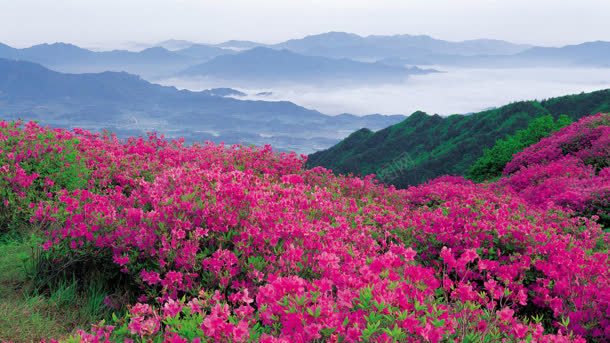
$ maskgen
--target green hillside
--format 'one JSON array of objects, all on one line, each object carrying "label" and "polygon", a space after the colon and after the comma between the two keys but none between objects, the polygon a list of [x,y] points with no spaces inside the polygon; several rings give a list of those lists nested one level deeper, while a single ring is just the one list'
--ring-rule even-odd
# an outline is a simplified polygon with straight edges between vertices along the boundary
[{"label": "green hillside", "polygon": [[491,148],[485,149],[483,155],[473,163],[467,174],[468,178],[476,182],[480,182],[497,179],[501,176],[505,166],[513,159],[513,155],[538,142],[543,138],[549,136],[554,132],[572,123],[570,118],[563,114],[555,120],[552,115],[545,115],[531,120],[527,128],[518,131],[514,134],[496,141],[495,145]]},{"label": "green hillside", "polygon": [[374,173],[384,182],[401,187],[421,183],[441,175],[466,175],[473,163],[483,155],[485,149],[491,148],[497,141],[526,128],[533,119],[549,114],[556,119],[563,114],[574,120],[589,114],[610,111],[610,89],[588,93],[584,93],[548,99],[541,101],[525,101],[517,102],[498,108],[467,115],[456,114],[446,117],[431,115],[419,111],[414,113],[403,121],[376,132],[364,129],[355,132],[338,144],[326,150],[309,155],[308,167],[323,166],[341,174],[350,173],[361,175]]}]

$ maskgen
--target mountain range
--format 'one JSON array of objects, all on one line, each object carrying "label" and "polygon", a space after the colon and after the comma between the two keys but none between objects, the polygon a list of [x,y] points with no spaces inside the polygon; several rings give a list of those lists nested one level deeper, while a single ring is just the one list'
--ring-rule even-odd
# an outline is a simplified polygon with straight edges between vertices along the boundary
[{"label": "mountain range", "polygon": [[[19,49],[0,43],[0,58],[30,61],[60,72],[73,73],[112,71],[125,71],[152,80],[175,76],[195,74],[216,77],[262,79],[266,81],[280,79],[284,82],[301,81],[308,78],[316,80],[338,78],[364,78],[379,79],[387,81],[405,74],[393,67],[402,68],[406,65],[446,65],[472,67],[572,66],[588,66],[605,67],[609,65],[610,42],[599,41],[561,47],[535,47],[498,40],[482,39],[457,42],[445,41],[422,35],[362,36],[341,32],[330,32],[273,44],[266,44],[248,41],[229,41],[218,44],[203,44],[182,40],[169,40],[155,44],[140,51],[115,50],[109,51],[92,51],[70,44],[63,43],[41,44],[27,48]],[[407,73],[421,73],[421,70],[407,70]]]},{"label": "mountain range", "polygon": [[161,47],[171,51],[174,51],[188,48],[194,45],[198,45],[197,43],[190,41],[186,40],[170,39],[158,43],[153,46],[156,47]]},{"label": "mountain range", "polygon": [[[289,40],[274,44],[268,44],[250,41],[233,40],[213,45],[217,47],[238,50],[245,50],[260,47],[266,47],[276,49],[286,49],[300,54],[338,58],[365,59],[369,60],[389,57],[409,55],[428,55],[441,54],[471,56],[478,55],[507,55],[519,53],[531,47],[532,45],[516,44],[500,40],[486,39],[479,39],[454,42],[437,39],[424,35],[373,35],[364,37],[356,34],[343,32],[328,32],[323,34],[310,35],[302,38]],[[156,44],[172,50],[174,47],[197,44],[192,42],[175,40],[171,40]]]},{"label": "mountain range", "polygon": [[535,65],[551,64],[555,64],[563,66],[568,65],[590,65],[602,67],[610,67],[610,42],[600,41],[595,41],[574,45],[570,45],[558,48],[548,47],[537,47],[529,49],[515,56],[516,59],[522,59],[525,63],[529,62]]},{"label": "mountain range", "polygon": [[416,57],[420,58],[428,56],[443,55],[473,56],[478,55],[509,55],[521,52],[531,47],[530,45],[516,44],[499,40],[483,39],[453,42],[436,39],[425,35],[397,35],[387,36],[373,35],[365,37],[350,33],[340,32],[330,32],[321,34],[308,36],[304,38],[291,40],[272,46],[278,48],[282,48],[303,54],[330,57],[360,59],[379,59],[391,57]]},{"label": "mountain range", "polygon": [[391,66],[380,63],[372,63],[360,62],[344,58],[340,59],[303,55],[284,49],[280,50],[263,47],[258,47],[232,55],[223,55],[201,64],[193,66],[180,73],[179,76],[186,77],[200,76],[213,79],[237,81],[260,85],[271,83],[314,83],[318,85],[322,83],[328,83],[339,84],[348,82],[355,83],[397,82],[402,81],[409,75],[436,72],[432,70],[426,70],[414,67],[408,68],[397,66]]},{"label": "mountain range", "polygon": [[405,116],[389,116],[379,115],[357,116],[347,114],[330,116],[298,106],[290,102],[247,101],[226,97],[239,95],[236,90],[222,89],[194,92],[152,84],[135,75],[122,72],[112,72],[77,74],[69,74],[53,71],[35,63],[0,59],[0,118],[37,120],[45,124],[63,127],[81,127],[97,130],[107,128],[122,136],[143,134],[148,131],[159,131],[169,137],[185,137],[189,142],[210,140],[216,142],[252,144],[260,145],[271,144],[277,149],[307,153],[333,145],[352,131],[362,127],[379,129],[401,121]]},{"label": "mountain range", "polygon": [[577,67],[581,66],[594,67],[610,67],[610,42],[596,41],[561,47],[533,47],[519,53],[511,55],[478,55],[470,56],[437,54],[424,56],[390,57],[382,58],[379,62],[394,66],[399,66],[415,64],[425,64],[448,65],[462,67],[510,68],[539,67]]},{"label": "mountain range", "polygon": [[35,45],[28,48],[20,49],[14,48],[4,44],[0,44],[0,58],[29,61],[40,64],[58,71],[76,73],[111,71],[124,71],[138,74],[144,77],[153,78],[171,75],[192,65],[197,64],[220,55],[235,53],[235,51],[202,44],[191,44],[181,49],[172,51],[160,46],[150,47],[138,52],[123,50],[101,51],[92,51],[71,44],[61,43]]},{"label": "mountain range", "polygon": [[28,48],[18,49],[5,45],[0,45],[0,58],[35,62],[58,71],[76,73],[111,71],[126,71],[148,77],[153,77],[172,74],[202,60],[196,59],[191,56],[177,52],[173,52],[161,47],[153,47],[137,52],[123,50],[103,51],[92,51],[70,44],[60,43],[34,45]]},{"label": "mountain range", "polygon": [[322,166],[331,169],[336,173],[343,174],[352,173],[358,175],[378,174],[382,181],[401,187],[418,184],[442,175],[465,175],[474,161],[482,155],[485,148],[490,148],[496,141],[527,127],[532,120],[543,115],[552,115],[555,119],[564,114],[574,120],[590,114],[610,111],[610,89],[589,93],[585,93],[537,101],[525,101],[517,102],[498,108],[467,115],[456,114],[446,117],[430,115],[420,111],[414,113],[401,122],[375,132],[369,129],[361,129],[354,132],[338,144],[326,150],[317,152],[310,155],[307,162],[309,167]]},{"label": "mountain range", "polygon": [[331,32],[292,40],[269,46],[278,49],[287,49],[299,54],[370,61],[380,61],[392,65],[448,65],[498,67],[579,66],[590,66],[605,67],[610,66],[610,42],[597,41],[559,47],[541,47],[490,39],[479,39],[454,42],[436,39],[426,35],[360,36],[355,34],[340,32]]},{"label": "mountain range", "polygon": [[250,41],[242,40],[230,40],[225,42],[214,45],[214,46],[222,48],[240,51],[241,50],[246,50],[251,49],[257,47],[269,47],[269,45],[267,44]]}]

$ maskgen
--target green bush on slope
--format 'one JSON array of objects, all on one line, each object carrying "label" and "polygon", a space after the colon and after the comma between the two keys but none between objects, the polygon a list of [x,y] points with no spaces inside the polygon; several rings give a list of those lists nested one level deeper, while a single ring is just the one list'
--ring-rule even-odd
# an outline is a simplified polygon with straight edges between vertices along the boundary
[{"label": "green bush on slope", "polygon": [[476,182],[481,182],[495,179],[501,176],[505,165],[511,160],[514,154],[550,135],[552,133],[570,124],[572,121],[569,117],[562,115],[556,120],[550,115],[545,115],[531,121],[527,128],[516,132],[515,134],[502,139],[497,140],[493,147],[485,150],[482,156],[473,164],[468,172],[467,177]]}]

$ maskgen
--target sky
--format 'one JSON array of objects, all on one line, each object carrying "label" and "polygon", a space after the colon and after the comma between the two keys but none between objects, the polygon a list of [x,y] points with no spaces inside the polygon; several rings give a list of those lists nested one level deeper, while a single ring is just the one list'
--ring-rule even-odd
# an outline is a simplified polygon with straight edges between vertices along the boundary
[{"label": "sky", "polygon": [[269,43],[330,31],[354,32],[361,35],[378,34],[426,34],[437,38],[455,41],[480,38],[502,39],[520,43],[554,46],[597,40],[610,40],[610,27],[608,20],[610,1],[602,0],[355,0],[93,0],[0,0],[0,42],[20,47],[46,42],[64,41],[88,47],[123,47],[129,42],[152,43],[172,38],[214,43],[232,39],[254,40]]}]

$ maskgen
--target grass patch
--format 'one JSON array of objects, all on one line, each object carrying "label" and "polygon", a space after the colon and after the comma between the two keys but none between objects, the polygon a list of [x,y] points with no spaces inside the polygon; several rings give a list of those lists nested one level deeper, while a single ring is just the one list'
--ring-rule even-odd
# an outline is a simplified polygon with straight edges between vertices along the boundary
[{"label": "grass patch", "polygon": [[91,323],[95,323],[108,315],[109,311],[103,303],[106,296],[103,285],[92,283],[83,288],[79,286],[76,280],[67,278],[41,291],[36,290],[32,285],[31,270],[35,265],[32,258],[37,239],[33,236],[27,239],[19,238],[5,238],[0,240],[0,341],[26,342],[39,341],[46,338],[66,338],[78,328],[89,328]]}]

